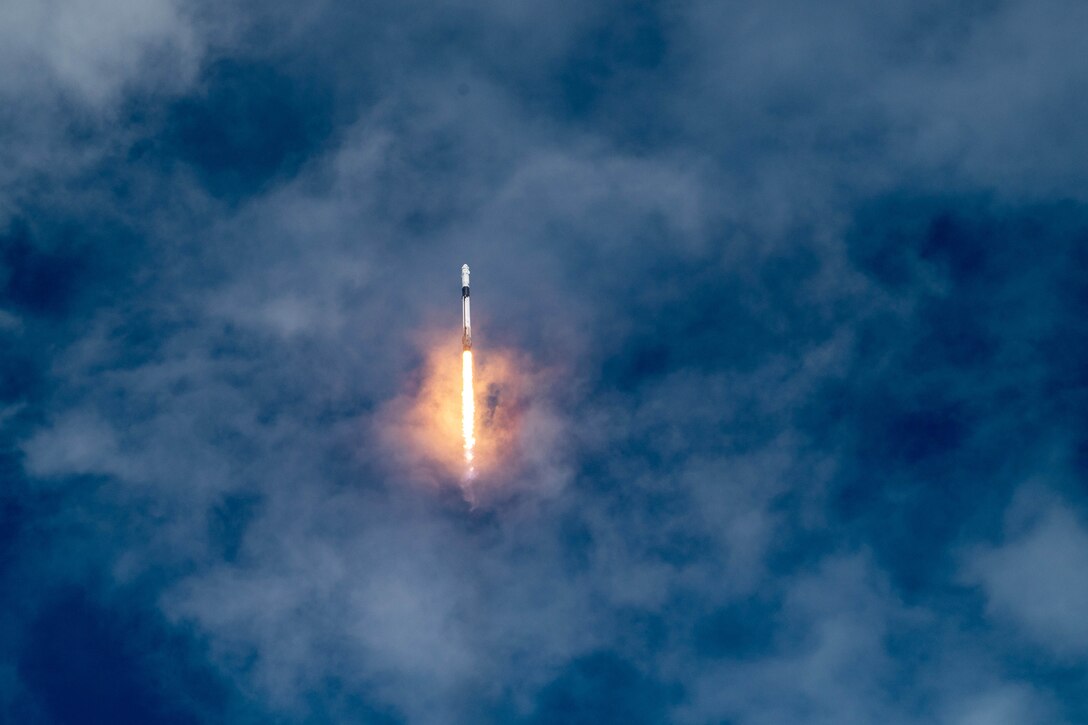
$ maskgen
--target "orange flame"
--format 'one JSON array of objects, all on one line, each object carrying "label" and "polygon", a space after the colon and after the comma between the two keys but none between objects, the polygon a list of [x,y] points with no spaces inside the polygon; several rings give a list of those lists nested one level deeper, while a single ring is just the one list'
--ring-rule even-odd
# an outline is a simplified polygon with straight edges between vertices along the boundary
[{"label": "orange flame", "polygon": [[[502,471],[510,471],[534,453],[525,448],[525,416],[542,380],[529,359],[514,350],[490,348],[476,359],[474,352],[462,350],[460,382],[458,376],[455,351],[461,340],[437,333],[422,336],[423,362],[416,376],[409,377],[401,394],[384,404],[374,421],[389,461],[417,482],[438,485],[457,482],[467,500],[475,501],[503,483]],[[461,389],[460,401],[457,395],[458,381]]]}]

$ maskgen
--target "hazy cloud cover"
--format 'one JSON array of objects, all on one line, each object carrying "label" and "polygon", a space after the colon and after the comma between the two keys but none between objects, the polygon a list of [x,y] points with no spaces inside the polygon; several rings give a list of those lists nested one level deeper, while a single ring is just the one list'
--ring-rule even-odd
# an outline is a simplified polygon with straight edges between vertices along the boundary
[{"label": "hazy cloud cover", "polygon": [[[522,2],[396,2],[7,1],[0,34],[0,720],[23,723],[735,723],[1051,724],[1088,721],[1088,317],[1088,65],[1082,59],[1087,6],[1071,1],[942,3]],[[442,382],[459,363],[458,268],[472,264],[475,349],[484,383],[481,425],[501,461],[466,496],[428,425],[444,404]]]}]

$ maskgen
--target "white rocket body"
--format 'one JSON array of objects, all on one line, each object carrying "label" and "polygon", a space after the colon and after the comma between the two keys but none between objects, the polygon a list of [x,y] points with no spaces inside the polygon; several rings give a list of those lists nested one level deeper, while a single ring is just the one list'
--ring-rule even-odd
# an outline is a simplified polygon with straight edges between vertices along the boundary
[{"label": "white rocket body", "polygon": [[465,263],[461,269],[462,297],[463,325],[463,338],[462,336],[463,350],[471,350],[471,329],[470,306],[469,266]]}]

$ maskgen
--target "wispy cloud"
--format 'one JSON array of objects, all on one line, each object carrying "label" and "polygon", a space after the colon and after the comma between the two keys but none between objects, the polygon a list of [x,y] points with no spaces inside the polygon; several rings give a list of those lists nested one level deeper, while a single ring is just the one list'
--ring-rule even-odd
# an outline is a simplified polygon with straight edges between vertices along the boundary
[{"label": "wispy cloud", "polygon": [[[550,722],[1074,722],[1085,719],[1085,531],[1079,478],[1085,451],[1086,274],[1083,85],[1077,3],[902,4],[876,12],[853,6],[612,3],[315,4],[14,2],[0,31],[0,359],[1,581],[18,596],[0,609],[0,709],[13,721],[65,722],[101,702],[79,688],[59,700],[60,680],[97,667],[123,683],[133,718],[175,713],[177,721]],[[474,267],[474,335],[508,434],[489,490],[470,506],[419,430],[441,389],[445,326],[457,362],[457,268]],[[177,667],[152,654],[161,641]]]}]

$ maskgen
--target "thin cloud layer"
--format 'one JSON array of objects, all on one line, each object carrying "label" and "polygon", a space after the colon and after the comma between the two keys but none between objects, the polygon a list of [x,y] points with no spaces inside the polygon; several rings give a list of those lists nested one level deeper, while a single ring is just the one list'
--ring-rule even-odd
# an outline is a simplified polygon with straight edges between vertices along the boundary
[{"label": "thin cloud layer", "polygon": [[[397,722],[1074,723],[1088,718],[1084,500],[1088,271],[1082,86],[1077,3],[914,3],[873,11],[852,5],[661,3],[466,4],[88,3],[69,1],[49,10],[18,2],[0,35],[0,162],[0,429],[6,485],[0,495],[0,578],[9,596],[0,610],[0,713],[11,722]],[[491,467],[472,493],[452,468],[461,441],[442,439],[444,406],[457,406],[458,266],[472,264],[474,330]]]},{"label": "thin cloud layer", "polygon": [[1060,656],[1080,657],[1088,643],[1088,629],[1078,615],[1088,603],[1088,589],[1080,574],[1088,560],[1088,532],[1068,507],[1055,503],[1038,515],[1027,530],[1009,536],[1004,544],[994,547],[983,547],[972,553],[965,570],[967,576],[981,585],[986,596],[987,610],[995,619],[1009,623],[1022,635]]}]

